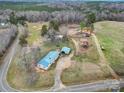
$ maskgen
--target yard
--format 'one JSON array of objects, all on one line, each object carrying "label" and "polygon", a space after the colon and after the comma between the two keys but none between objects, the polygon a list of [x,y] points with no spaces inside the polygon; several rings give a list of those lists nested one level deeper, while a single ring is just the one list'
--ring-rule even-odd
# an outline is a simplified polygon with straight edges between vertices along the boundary
[{"label": "yard", "polygon": [[[32,84],[34,85],[28,85],[26,80],[28,80],[25,78],[30,77],[30,76],[31,75],[26,72],[22,70],[22,72],[20,68],[19,69],[20,64],[19,66],[19,61],[21,58],[20,51],[22,50],[18,49],[15,57],[13,60],[13,61],[10,66],[7,77],[7,80],[11,86],[17,89],[25,91],[30,91],[28,90],[33,91],[47,89],[53,86],[54,82],[54,76],[55,72],[54,74],[56,64],[53,64],[48,71],[44,72],[36,72],[37,77],[38,76],[37,80]],[[39,59],[40,59],[49,52],[49,50],[45,48],[42,47],[43,50],[40,51],[40,55]],[[31,56],[31,54],[27,54],[27,56]],[[52,49],[51,47],[50,51]]]},{"label": "yard", "polygon": [[107,60],[112,68],[113,68],[113,71],[114,69],[116,73],[122,75],[124,74],[124,68],[123,70],[124,64],[124,22],[107,21],[106,21],[101,22],[95,23],[96,34],[102,47],[104,47],[105,50],[103,51]]},{"label": "yard", "polygon": [[[14,88],[25,91],[30,91],[43,90],[48,89],[54,85],[54,80],[55,70],[56,64],[57,62],[50,67],[48,71],[42,72],[43,71],[39,71],[35,74],[38,76],[36,81],[32,84],[34,85],[28,85],[26,81],[28,76],[29,78],[30,76],[30,74],[29,74],[23,70],[20,70],[19,67],[21,65],[17,65],[19,64],[19,60],[21,59],[21,54],[22,48],[21,50],[19,46],[16,50],[17,52],[10,66],[7,76],[7,80],[10,85]],[[51,42],[44,42],[38,43],[38,46],[40,46],[40,53],[38,57],[37,61],[39,60],[46,55],[49,51],[57,49],[60,49],[65,46],[70,47],[72,50],[73,48],[73,42],[72,44],[71,40],[68,40],[55,44]],[[42,25],[41,23],[28,23],[29,35],[28,39],[27,37],[28,43],[30,46],[30,47],[34,44],[36,44],[37,40],[42,41],[42,37],[40,36],[40,32]],[[25,55],[28,56],[29,56],[29,60],[31,55],[32,56],[33,53],[29,53]]]}]

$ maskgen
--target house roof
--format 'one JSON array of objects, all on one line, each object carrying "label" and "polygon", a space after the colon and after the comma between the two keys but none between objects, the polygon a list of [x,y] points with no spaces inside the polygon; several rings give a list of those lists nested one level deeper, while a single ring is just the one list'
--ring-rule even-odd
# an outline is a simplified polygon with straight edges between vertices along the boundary
[{"label": "house roof", "polygon": [[41,65],[45,68],[48,68],[50,64],[51,66],[52,62],[53,64],[54,62],[59,56],[59,52],[57,51],[52,51],[50,52],[42,59],[37,63]]},{"label": "house roof", "polygon": [[63,47],[61,50],[61,52],[66,52],[64,53],[69,54],[71,50],[71,49],[67,47]]}]

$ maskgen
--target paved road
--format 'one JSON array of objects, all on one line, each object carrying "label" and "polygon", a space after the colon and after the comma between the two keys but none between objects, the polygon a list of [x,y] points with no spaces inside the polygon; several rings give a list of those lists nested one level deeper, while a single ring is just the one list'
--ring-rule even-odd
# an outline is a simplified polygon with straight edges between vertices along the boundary
[{"label": "paved road", "polygon": [[15,51],[19,42],[19,36],[21,31],[22,33],[23,27],[21,26],[18,27],[19,34],[18,35],[9,49],[9,50],[2,63],[2,65],[0,65],[0,90],[4,92],[5,92],[9,91],[7,92],[15,91],[20,91],[15,89],[14,89],[11,87],[10,86],[7,81],[6,78],[7,73],[11,62],[15,53]]},{"label": "paved road", "polygon": [[64,91],[69,92],[90,92],[104,90],[108,88],[111,88],[109,89],[113,88],[117,90],[118,92],[119,84],[120,82],[116,80],[103,80],[105,81],[100,81],[92,83],[83,84],[71,86],[69,86],[63,89],[59,90],[56,91],[61,91],[66,92]]},{"label": "paved road", "polygon": [[7,91],[11,91],[9,92],[14,91],[18,91],[14,89],[9,86],[6,80],[6,77],[8,69],[14,55],[16,47],[17,46],[19,41],[18,38],[18,36],[11,46],[8,52],[8,53],[3,61],[3,63],[0,67],[0,90],[6,92]]}]

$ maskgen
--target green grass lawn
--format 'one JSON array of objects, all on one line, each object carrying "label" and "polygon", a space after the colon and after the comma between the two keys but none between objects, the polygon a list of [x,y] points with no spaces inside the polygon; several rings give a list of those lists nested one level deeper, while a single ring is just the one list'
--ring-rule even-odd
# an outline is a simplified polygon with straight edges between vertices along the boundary
[{"label": "green grass lawn", "polygon": [[108,21],[105,21],[101,22],[95,23],[96,34],[98,38],[100,43],[105,49],[104,53],[106,58],[107,58],[107,60],[112,68],[119,74],[124,74],[124,68],[123,70],[124,64],[124,22],[120,22]]}]

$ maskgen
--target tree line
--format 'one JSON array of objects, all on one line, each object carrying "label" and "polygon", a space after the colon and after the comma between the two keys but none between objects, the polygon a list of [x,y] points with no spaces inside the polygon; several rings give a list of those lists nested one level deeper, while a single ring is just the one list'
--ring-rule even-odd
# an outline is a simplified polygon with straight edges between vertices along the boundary
[{"label": "tree line", "polygon": [[9,28],[3,29],[0,30],[0,57],[2,57],[5,52],[8,48],[9,46],[10,48],[10,45],[15,38],[17,34],[18,33],[17,28],[15,25],[11,25]]}]

